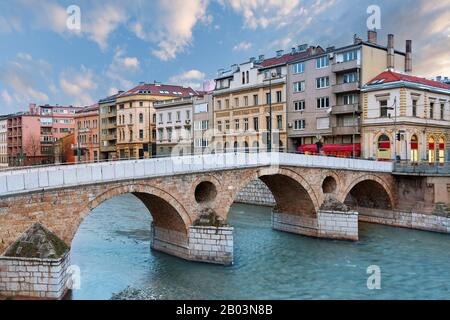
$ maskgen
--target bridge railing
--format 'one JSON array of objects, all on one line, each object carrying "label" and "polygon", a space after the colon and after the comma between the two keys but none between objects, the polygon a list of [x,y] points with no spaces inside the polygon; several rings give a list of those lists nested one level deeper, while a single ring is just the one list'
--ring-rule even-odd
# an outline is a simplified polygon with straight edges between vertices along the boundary
[{"label": "bridge railing", "polygon": [[34,168],[0,172],[0,196],[25,192],[106,182],[128,180],[171,175],[196,173],[252,167],[283,166],[311,167],[337,169],[365,171],[392,172],[392,163],[342,158],[338,158],[274,152],[247,153],[242,152],[223,153],[160,158],[154,158],[138,160],[119,161],[83,164]]},{"label": "bridge railing", "polygon": [[430,175],[450,175],[450,162],[419,162],[403,161],[399,161],[394,163],[393,168],[393,173],[405,174]]}]

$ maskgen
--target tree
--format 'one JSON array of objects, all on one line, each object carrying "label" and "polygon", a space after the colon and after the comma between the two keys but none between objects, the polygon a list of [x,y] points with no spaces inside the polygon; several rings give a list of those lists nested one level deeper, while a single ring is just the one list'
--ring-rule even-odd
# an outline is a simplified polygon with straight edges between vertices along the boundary
[{"label": "tree", "polygon": [[25,162],[29,164],[34,165],[38,164],[38,161],[37,161],[41,154],[41,143],[39,138],[34,135],[30,135],[26,141],[24,148],[25,153],[26,157],[25,158]]}]

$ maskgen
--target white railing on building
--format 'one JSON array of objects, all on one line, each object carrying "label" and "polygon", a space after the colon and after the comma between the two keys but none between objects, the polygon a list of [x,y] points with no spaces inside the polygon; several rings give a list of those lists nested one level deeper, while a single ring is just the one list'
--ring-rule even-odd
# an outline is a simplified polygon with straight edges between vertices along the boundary
[{"label": "white railing on building", "polygon": [[108,182],[176,175],[255,167],[284,166],[323,168],[359,171],[366,171],[392,173],[393,167],[392,162],[383,162],[344,158],[338,158],[297,154],[272,152],[249,153],[238,152],[236,153],[221,153],[202,155],[190,155],[177,157],[155,158],[136,160],[119,161],[34,168],[21,169],[10,171],[0,171],[0,196],[15,194],[34,191]]}]

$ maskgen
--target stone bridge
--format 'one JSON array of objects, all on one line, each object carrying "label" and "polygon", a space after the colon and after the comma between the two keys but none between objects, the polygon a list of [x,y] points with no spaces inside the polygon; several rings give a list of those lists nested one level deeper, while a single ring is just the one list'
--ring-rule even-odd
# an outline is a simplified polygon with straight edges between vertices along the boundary
[{"label": "stone bridge", "polygon": [[[262,180],[271,191],[276,201],[272,220],[274,229],[315,237],[335,239],[358,240],[358,211],[392,212],[398,202],[398,186],[392,171],[392,163],[278,153],[268,153],[230,153],[101,163],[24,169],[0,173],[0,251],[3,252],[31,226],[37,222],[52,232],[69,246],[84,218],[94,209],[105,201],[122,194],[131,193],[144,203],[153,219],[152,228],[153,235],[152,248],[189,260],[225,264],[233,263],[233,228],[225,223],[230,209],[240,190],[256,178]],[[205,212],[213,213],[214,219],[223,223],[202,223]],[[0,289],[12,295],[14,290],[2,286],[0,278]],[[50,297],[56,297],[62,292],[58,292]],[[51,291],[49,283],[46,290]]]}]

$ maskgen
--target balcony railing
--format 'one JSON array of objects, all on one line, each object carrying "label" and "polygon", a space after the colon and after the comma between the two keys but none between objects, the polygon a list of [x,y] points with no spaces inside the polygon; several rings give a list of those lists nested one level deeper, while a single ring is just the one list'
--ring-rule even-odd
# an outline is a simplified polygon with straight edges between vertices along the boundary
[{"label": "balcony railing", "polygon": [[357,91],[361,88],[359,88],[359,83],[357,82],[353,82],[349,83],[345,83],[337,84],[332,86],[333,90],[333,93],[337,94],[340,93],[346,92]]},{"label": "balcony railing", "polygon": [[336,63],[333,63],[331,66],[332,72],[338,73],[339,72],[348,71],[360,68],[360,63],[357,61],[359,60],[353,60],[349,61]]},{"label": "balcony railing", "polygon": [[336,105],[332,107],[332,114],[346,114],[355,112],[359,112],[359,105],[357,104],[348,104],[346,105]]}]

